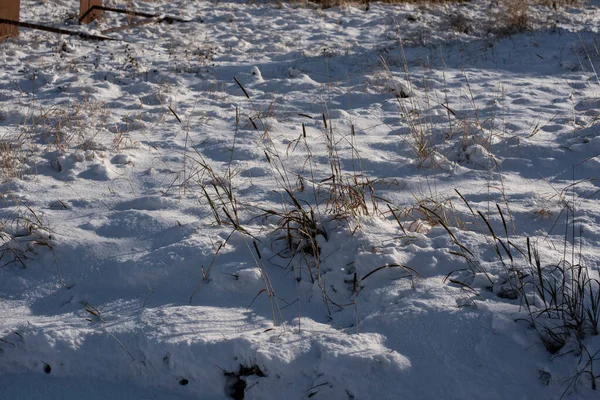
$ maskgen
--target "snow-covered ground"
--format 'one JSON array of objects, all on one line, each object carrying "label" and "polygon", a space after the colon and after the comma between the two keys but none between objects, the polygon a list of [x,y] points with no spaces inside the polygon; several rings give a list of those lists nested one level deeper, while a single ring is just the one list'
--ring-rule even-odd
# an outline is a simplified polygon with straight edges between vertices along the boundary
[{"label": "snow-covered ground", "polygon": [[[600,66],[600,2],[592,1],[580,6],[530,6],[524,32],[499,2],[479,1],[457,4],[344,6],[323,10],[304,4],[180,1],[132,2],[136,10],[183,18],[189,23],[148,24],[102,33],[143,19],[112,13],[86,27],[77,25],[78,1],[22,0],[21,20],[108,36],[118,40],[101,42],[24,29],[17,38],[0,43],[0,236],[0,398],[227,399],[525,399],[594,398],[600,340],[597,335],[598,265],[600,258],[600,82],[595,69]],[[124,7],[123,1],[105,0],[107,6]]]}]

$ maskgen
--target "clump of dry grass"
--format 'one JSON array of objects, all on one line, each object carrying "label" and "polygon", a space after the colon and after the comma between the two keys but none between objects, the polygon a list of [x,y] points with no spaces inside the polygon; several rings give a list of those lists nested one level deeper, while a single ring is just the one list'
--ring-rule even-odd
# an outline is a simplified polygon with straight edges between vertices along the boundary
[{"label": "clump of dry grass", "polygon": [[502,36],[506,36],[532,29],[536,24],[536,19],[533,11],[535,7],[546,7],[548,10],[538,10],[537,14],[541,14],[550,13],[564,7],[571,6],[578,6],[583,4],[586,0],[500,0],[491,4],[487,31],[496,35]]},{"label": "clump of dry grass", "polygon": [[526,0],[503,0],[502,2],[505,9],[504,15],[504,19],[499,21],[500,25],[497,29],[501,29],[508,33],[519,32],[526,30],[529,24],[528,11],[528,5]]},{"label": "clump of dry grass", "polygon": [[24,137],[28,138],[31,142],[41,146],[46,146],[46,150],[57,150],[62,153],[74,148],[79,148],[83,150],[89,150],[104,146],[98,144],[108,132],[105,128],[109,122],[111,114],[105,103],[88,98],[84,98],[80,101],[55,105],[48,107],[41,107],[36,112],[32,111],[24,122],[23,129]]},{"label": "clump of dry grass", "polygon": [[27,206],[18,206],[12,214],[0,222],[0,268],[16,265],[21,268],[28,268],[29,261],[36,257],[40,249],[46,249],[51,251],[54,258],[60,285],[67,286],[62,277],[58,262],[54,253],[54,247],[52,231],[37,212]]},{"label": "clump of dry grass", "polygon": [[[449,250],[450,254],[464,258],[473,273],[484,273],[490,281],[489,288],[500,298],[510,301],[516,301],[523,307],[528,324],[537,334],[546,350],[553,354],[566,351],[578,354],[580,369],[570,380],[563,395],[583,376],[591,377],[591,387],[595,390],[597,377],[592,368],[600,351],[593,353],[589,351],[584,342],[585,337],[600,334],[600,277],[597,271],[587,266],[582,251],[583,238],[581,228],[578,234],[574,203],[565,203],[560,215],[564,215],[565,229],[562,256],[556,261],[548,260],[549,256],[539,250],[539,245],[528,237],[524,244],[517,241],[511,234],[504,212],[500,205],[496,205],[497,215],[486,214],[473,208],[463,196],[457,191],[459,195],[482,231],[488,235],[488,243],[495,253],[496,261],[482,259],[479,251],[469,248],[459,241],[458,236],[434,211],[430,212],[446,230],[459,250]],[[458,271],[453,271],[443,280],[458,285],[476,293],[478,292],[467,283],[451,277]],[[494,263],[501,265],[504,272],[497,278],[492,279],[487,269]]]},{"label": "clump of dry grass", "polygon": [[[264,294],[268,296],[275,326],[279,325],[277,297],[269,276],[268,268],[264,266],[252,220],[275,221],[276,228],[268,234],[277,257],[290,261],[287,266],[297,285],[307,281],[320,288],[325,306],[330,314],[332,307],[356,306],[353,299],[349,304],[338,305],[330,296],[330,290],[323,278],[325,272],[321,268],[321,246],[329,240],[328,227],[331,222],[338,227],[344,225],[353,234],[359,229],[361,217],[379,215],[378,199],[371,181],[364,170],[364,164],[356,147],[354,126],[345,135],[340,133],[333,120],[327,117],[326,112],[317,117],[301,114],[313,121],[309,129],[303,124],[298,138],[287,145],[287,149],[280,148],[280,144],[272,138],[267,120],[272,117],[274,111],[272,105],[265,111],[261,111],[248,92],[236,78],[237,84],[250,105],[248,112],[243,115],[236,109],[236,126],[232,145],[227,147],[230,154],[229,162],[219,168],[206,161],[198,152],[186,154],[186,175],[192,177],[200,189],[199,197],[210,209],[217,225],[232,227],[232,233],[219,245],[209,266],[203,269],[203,278],[192,295],[191,301],[202,285],[209,282],[209,275],[216,264],[215,260],[233,233],[238,232],[247,238],[248,248],[265,283],[265,287],[257,295]],[[237,200],[233,166],[234,154],[242,119],[251,121],[247,128],[253,128],[256,133],[256,139],[262,143],[264,154],[281,197],[281,206],[268,209],[262,205],[244,204]],[[314,153],[315,139],[324,150],[323,164],[318,169]],[[307,158],[301,170],[293,170],[289,161],[290,156]],[[353,297],[357,294],[359,281],[357,276]],[[253,215],[252,210],[259,210],[261,215]],[[381,268],[409,267],[390,265]],[[184,184],[189,184],[190,179],[185,178]],[[349,159],[348,164],[342,162]]]},{"label": "clump of dry grass", "polygon": [[[285,244],[285,253],[278,253],[283,257],[292,259],[298,256],[302,258],[309,273],[309,277],[312,283],[320,278],[319,266],[320,262],[321,250],[318,241],[318,235],[327,241],[328,235],[323,224],[317,217],[315,213],[315,209],[309,204],[302,205],[293,193],[286,191],[290,200],[290,206],[287,210],[280,212],[271,211],[270,213],[278,218],[278,230],[283,233],[275,241],[282,240]],[[302,280],[302,268],[295,269],[294,274],[298,282]],[[315,262],[316,270],[313,271],[313,262],[308,261],[307,257]]]},{"label": "clump of dry grass", "polygon": [[19,135],[15,138],[9,137],[0,138],[0,182],[7,182],[14,179],[21,179],[26,170],[30,168],[31,154],[26,137],[23,135]]}]

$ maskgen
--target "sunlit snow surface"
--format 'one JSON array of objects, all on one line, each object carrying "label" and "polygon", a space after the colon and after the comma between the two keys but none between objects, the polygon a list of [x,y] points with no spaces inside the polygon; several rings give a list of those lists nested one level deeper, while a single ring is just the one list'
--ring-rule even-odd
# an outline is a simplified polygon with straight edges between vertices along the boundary
[{"label": "sunlit snow surface", "polygon": [[[5,234],[17,238],[1,249],[0,288],[0,398],[223,399],[231,395],[240,366],[261,370],[243,377],[246,399],[536,399],[597,398],[587,373],[568,386],[590,357],[570,345],[554,356],[545,349],[519,302],[497,295],[504,268],[497,257],[488,229],[466,206],[457,191],[504,236],[497,204],[507,218],[510,240],[523,248],[529,236],[547,264],[559,262],[564,252],[565,202],[575,201],[582,258],[595,275],[600,257],[599,198],[600,128],[596,123],[600,108],[598,33],[600,11],[595,0],[579,8],[532,8],[527,33],[488,29],[503,12],[487,1],[448,5],[374,4],[321,10],[314,6],[186,1],[135,2],[136,10],[184,18],[188,23],[150,24],[104,33],[117,41],[95,42],[22,28],[20,37],[0,43],[0,216]],[[284,234],[268,211],[281,212],[293,208],[281,174],[282,169],[298,200],[313,207],[327,235],[318,235],[320,280],[311,281],[306,267],[300,272],[286,256]],[[357,219],[329,214],[326,188],[332,173],[328,153],[332,132],[340,166],[346,173],[369,177],[379,203],[379,210]],[[21,1],[21,20],[96,34],[131,22],[126,15],[111,13],[89,26],[76,25],[77,1]],[[235,232],[218,204],[223,224],[218,225],[201,186],[214,193],[207,166],[223,178],[230,170],[240,223],[247,234]],[[454,235],[477,256],[495,286],[482,273],[473,275],[443,226],[432,226],[415,207],[418,199],[431,207],[443,204],[452,217]],[[420,121],[429,150],[427,157],[418,157],[409,121]],[[382,268],[355,285],[354,281],[387,264],[409,265],[422,276],[411,279],[403,268]],[[591,334],[582,341],[592,356],[600,347],[599,339]],[[29,244],[33,248],[21,262],[13,257]],[[407,236],[385,205],[395,208]],[[464,286],[443,279],[452,272]],[[105,0],[107,6],[124,7],[124,2]],[[59,284],[58,268],[68,288]]]}]

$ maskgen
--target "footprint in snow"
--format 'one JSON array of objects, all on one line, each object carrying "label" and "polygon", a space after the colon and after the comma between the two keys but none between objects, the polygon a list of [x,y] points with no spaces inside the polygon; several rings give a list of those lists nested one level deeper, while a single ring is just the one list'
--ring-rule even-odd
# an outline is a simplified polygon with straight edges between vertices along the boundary
[{"label": "footprint in snow", "polygon": [[128,201],[122,202],[118,204],[113,209],[121,211],[125,210],[145,210],[149,211],[158,210],[163,210],[175,207],[177,206],[175,202],[169,199],[159,196],[146,196]]},{"label": "footprint in snow", "polygon": [[104,163],[96,163],[88,167],[88,169],[82,172],[78,176],[81,178],[93,180],[98,181],[107,181],[111,179],[113,174],[109,170]]}]

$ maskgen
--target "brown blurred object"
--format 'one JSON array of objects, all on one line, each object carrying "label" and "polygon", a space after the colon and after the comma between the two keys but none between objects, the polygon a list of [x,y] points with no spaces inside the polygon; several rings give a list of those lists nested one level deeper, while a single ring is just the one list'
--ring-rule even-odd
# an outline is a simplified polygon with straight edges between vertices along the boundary
[{"label": "brown blurred object", "polygon": [[[80,0],[80,17],[84,15],[91,7],[96,6],[102,6],[102,0]],[[84,19],[80,20],[80,23],[87,24],[94,20],[99,18],[103,15],[103,11],[96,9],[89,13]]]},{"label": "brown blurred object", "polygon": [[[5,19],[10,20],[19,21],[20,15],[20,0],[0,0],[0,19]],[[0,42],[9,37],[16,36],[18,35],[18,28],[19,27],[5,24],[0,24]]]}]

